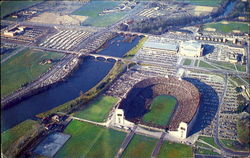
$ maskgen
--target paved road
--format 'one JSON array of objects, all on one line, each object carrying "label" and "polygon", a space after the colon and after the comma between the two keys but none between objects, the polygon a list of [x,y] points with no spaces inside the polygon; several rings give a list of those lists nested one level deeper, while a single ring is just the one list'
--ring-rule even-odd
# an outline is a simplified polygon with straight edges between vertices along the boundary
[{"label": "paved road", "polygon": [[138,126],[134,126],[130,133],[129,132],[123,141],[121,145],[119,150],[116,155],[115,158],[120,158],[122,154],[132,139],[135,133],[135,131],[137,127]]},{"label": "paved road", "polygon": [[164,140],[164,138],[166,134],[164,131],[161,136],[159,141],[158,142],[151,155],[151,158],[156,158],[160,150],[160,148]]},{"label": "paved road", "polygon": [[224,147],[219,140],[219,119],[220,107],[223,103],[224,98],[226,94],[228,83],[228,77],[226,74],[225,81],[225,82],[223,94],[220,100],[219,109],[217,113],[215,118],[216,120],[214,131],[214,140],[215,142],[225,154],[225,155],[234,156],[249,156],[250,154],[249,152],[240,152],[234,151]]}]

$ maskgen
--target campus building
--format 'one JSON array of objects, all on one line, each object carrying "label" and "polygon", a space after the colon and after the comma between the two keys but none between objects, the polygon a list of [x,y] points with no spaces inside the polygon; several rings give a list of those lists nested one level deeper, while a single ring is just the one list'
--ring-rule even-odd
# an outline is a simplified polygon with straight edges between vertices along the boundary
[{"label": "campus building", "polygon": [[181,55],[193,57],[199,57],[203,55],[203,48],[201,44],[202,43],[200,43],[197,41],[192,40],[190,41],[182,41],[179,48],[179,52]]}]

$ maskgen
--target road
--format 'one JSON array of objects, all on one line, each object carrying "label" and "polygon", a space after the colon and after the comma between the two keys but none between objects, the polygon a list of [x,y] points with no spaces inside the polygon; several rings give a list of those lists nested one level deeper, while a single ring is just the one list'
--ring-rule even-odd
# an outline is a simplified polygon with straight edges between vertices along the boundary
[{"label": "road", "polygon": [[115,158],[120,158],[122,154],[132,139],[135,133],[137,126],[134,126],[130,133],[129,132],[123,141],[121,145],[119,150],[116,155]]},{"label": "road", "polygon": [[151,155],[151,158],[156,158],[160,150],[162,144],[164,140],[164,138],[166,134],[164,131],[161,136],[159,141],[158,142]]},{"label": "road", "polygon": [[224,98],[226,94],[228,83],[228,78],[227,74],[224,80],[225,80],[225,81],[223,94],[220,100],[220,102],[217,113],[215,118],[216,122],[215,121],[214,136],[214,140],[215,142],[225,154],[225,155],[234,156],[249,156],[250,154],[249,152],[240,152],[234,151],[224,147],[219,140],[219,122],[220,116],[219,118],[220,111],[220,107],[223,103]]}]

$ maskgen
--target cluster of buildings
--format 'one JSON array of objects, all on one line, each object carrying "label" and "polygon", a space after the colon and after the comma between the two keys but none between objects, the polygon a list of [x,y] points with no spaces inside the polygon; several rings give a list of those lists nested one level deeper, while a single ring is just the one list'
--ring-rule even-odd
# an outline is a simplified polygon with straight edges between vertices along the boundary
[{"label": "cluster of buildings", "polygon": [[194,57],[199,57],[203,56],[203,47],[201,43],[197,41],[193,40],[188,40],[190,41],[182,41],[179,45],[177,44],[164,43],[150,42],[145,42],[144,47],[153,50],[165,50],[175,54],[179,53],[180,55]]}]

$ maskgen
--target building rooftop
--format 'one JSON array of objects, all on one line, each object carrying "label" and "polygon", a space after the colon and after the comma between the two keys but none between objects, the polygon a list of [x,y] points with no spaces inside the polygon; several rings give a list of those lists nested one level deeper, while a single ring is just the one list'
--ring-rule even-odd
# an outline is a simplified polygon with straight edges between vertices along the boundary
[{"label": "building rooftop", "polygon": [[166,43],[162,43],[150,42],[145,42],[144,45],[144,47],[146,47],[158,49],[162,49],[166,50],[177,51],[178,49],[178,45]]},{"label": "building rooftop", "polygon": [[181,43],[181,47],[186,49],[195,50],[199,50],[201,47],[201,43],[197,42],[199,41],[192,40],[190,41],[186,41]]}]

